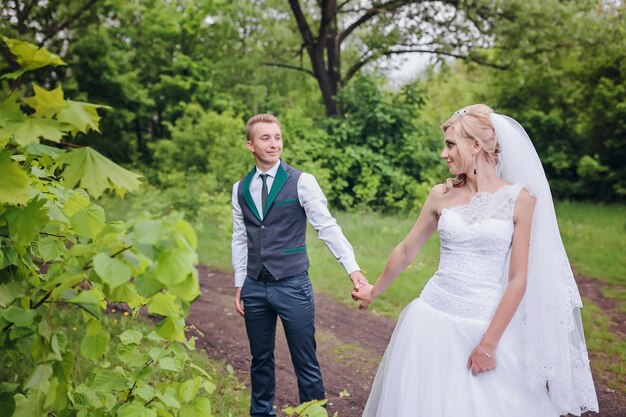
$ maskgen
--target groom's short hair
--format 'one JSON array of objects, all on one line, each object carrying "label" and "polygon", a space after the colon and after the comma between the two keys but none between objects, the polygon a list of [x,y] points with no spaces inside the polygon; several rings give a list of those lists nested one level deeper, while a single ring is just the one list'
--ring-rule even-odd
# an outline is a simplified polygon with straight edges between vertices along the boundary
[{"label": "groom's short hair", "polygon": [[246,125],[246,139],[251,142],[253,138],[253,126],[258,123],[273,123],[281,127],[280,123],[276,117],[271,114],[263,113],[252,116],[247,122]]}]

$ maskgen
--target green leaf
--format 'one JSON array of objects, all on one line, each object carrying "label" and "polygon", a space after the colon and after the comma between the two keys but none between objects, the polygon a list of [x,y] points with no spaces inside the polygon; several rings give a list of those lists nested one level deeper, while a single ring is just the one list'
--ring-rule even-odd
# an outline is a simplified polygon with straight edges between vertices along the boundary
[{"label": "green leaf", "polygon": [[26,115],[20,110],[20,105],[17,101],[20,95],[17,94],[12,94],[0,102],[0,126],[4,124],[7,121],[20,121],[25,119]]},{"label": "green leaf", "polygon": [[48,237],[40,237],[37,248],[40,256],[46,262],[52,261],[60,257],[64,253],[66,249],[64,244],[58,238]]},{"label": "green leaf", "polygon": [[181,372],[182,370],[182,364],[174,358],[170,357],[166,357],[161,359],[160,359],[158,363],[161,369],[168,371],[177,372]]},{"label": "green leaf", "polygon": [[116,417],[156,417],[156,410],[151,408],[147,408],[142,404],[136,401],[127,404],[123,404],[117,411]]},{"label": "green leaf", "polygon": [[92,195],[97,198],[107,189],[111,188],[116,191],[118,195],[122,196],[127,192],[131,192],[136,190],[140,187],[139,175],[127,170],[116,164],[91,148],[86,147],[72,150],[57,158],[59,161],[68,165],[61,174],[66,181],[65,185],[69,188],[73,188],[78,183]]},{"label": "green leaf", "polygon": [[71,132],[75,136],[78,132],[87,133],[90,129],[99,132],[99,122],[101,118],[97,112],[97,108],[102,108],[111,109],[111,107],[102,105],[97,105],[89,103],[67,100],[68,106],[60,111],[57,118],[60,122],[73,126]]},{"label": "green leaf", "polygon": [[119,337],[122,344],[126,345],[133,344],[139,344],[139,343],[143,337],[142,333],[136,330],[127,330],[122,333]]},{"label": "green leaf", "polygon": [[6,210],[5,215],[8,226],[10,238],[19,245],[28,245],[37,236],[39,229],[45,225],[48,221],[47,210],[44,209],[45,200],[34,199],[25,208],[10,207]]},{"label": "green leaf", "polygon": [[179,397],[183,403],[187,403],[193,400],[197,395],[202,383],[202,379],[198,377],[192,378],[194,379],[189,379],[183,382],[178,389]]},{"label": "green leaf", "polygon": [[177,399],[172,395],[167,393],[158,393],[157,396],[163,403],[165,406],[169,408],[180,409],[181,406]]},{"label": "green leaf", "polygon": [[56,120],[39,118],[32,116],[18,122],[6,122],[3,127],[0,127],[0,138],[8,136],[12,136],[20,145],[25,146],[32,143],[37,143],[40,138],[58,143],[65,134],[66,128]]},{"label": "green leaf", "polygon": [[195,232],[191,224],[186,221],[181,219],[176,222],[174,226],[174,230],[182,235],[186,240],[191,247],[191,249],[197,249],[197,237]]},{"label": "green leaf", "polygon": [[91,321],[86,337],[85,335],[83,338],[80,345],[80,352],[84,357],[95,361],[105,353],[110,337],[109,333],[105,330],[100,329],[99,323],[96,327]]},{"label": "green leaf", "polygon": [[11,160],[10,155],[3,151],[0,155],[0,178],[2,178],[2,187],[0,187],[0,204],[5,203],[14,205],[19,204],[26,204],[30,198],[28,193],[30,182],[28,175],[24,171],[20,169],[19,165]]},{"label": "green leaf", "polygon": [[176,248],[162,252],[157,261],[157,268],[156,279],[167,286],[179,284],[184,281],[189,273],[193,270],[196,259],[196,255],[192,252],[182,249]]},{"label": "green leaf", "polygon": [[168,290],[173,294],[185,301],[192,301],[201,295],[199,288],[199,283],[198,279],[197,270],[194,269],[185,279],[184,281],[179,284],[173,286],[169,286]]},{"label": "green leaf", "polygon": [[141,275],[135,282],[135,286],[139,294],[144,297],[150,297],[165,288],[165,285],[156,280],[156,277],[153,270],[148,270],[145,274]]},{"label": "green leaf", "polygon": [[132,273],[131,269],[123,262],[116,258],[113,258],[107,254],[100,252],[93,259],[94,269],[100,278],[112,289],[117,287],[129,281],[131,277]]},{"label": "green leaf", "polygon": [[175,316],[180,315],[181,311],[180,305],[176,302],[177,298],[173,295],[169,293],[158,293],[149,299],[147,304],[148,312],[152,314],[157,314],[163,316]]},{"label": "green leaf", "polygon": [[160,239],[161,229],[161,221],[157,220],[143,220],[135,225],[132,234],[134,241],[141,244],[154,245],[158,243]]},{"label": "green leaf", "polygon": [[20,285],[22,284],[15,281],[13,281],[6,284],[0,284],[0,307],[6,307],[11,303],[17,298],[24,295],[24,291]]},{"label": "green leaf", "polygon": [[46,48],[38,48],[34,45],[20,40],[7,38],[3,38],[3,39],[16,59],[21,68],[14,72],[2,75],[0,79],[4,78],[13,79],[17,78],[25,72],[51,65],[55,66],[66,65],[64,61],[58,56],[49,52]]},{"label": "green leaf", "polygon": [[155,395],[154,389],[151,386],[147,385],[143,385],[138,387],[134,390],[135,395],[136,395],[142,399],[147,402],[153,399]]},{"label": "green leaf", "polygon": [[14,324],[15,327],[19,327],[30,328],[32,325],[37,313],[35,310],[29,309],[24,309],[17,306],[12,305],[5,310],[1,312],[3,318],[7,321]]},{"label": "green leaf", "polygon": [[81,189],[77,189],[72,192],[65,202],[63,207],[63,211],[66,215],[70,217],[80,210],[86,208],[90,205],[90,201],[89,196],[85,191]]},{"label": "green leaf", "polygon": [[104,392],[113,391],[121,391],[130,388],[130,382],[128,378],[116,371],[103,369],[96,369],[92,385],[95,390]]},{"label": "green leaf", "polygon": [[70,220],[72,226],[78,235],[88,237],[94,239],[102,229],[105,223],[105,213],[102,207],[95,205],[90,205],[92,206],[80,210],[73,215]]},{"label": "green leaf", "polygon": [[179,413],[179,417],[204,417],[211,414],[211,403],[207,398],[201,397],[195,399],[190,403],[185,405],[181,408]]},{"label": "green leaf", "polygon": [[81,291],[78,295],[66,301],[75,304],[82,308],[86,311],[93,316],[99,320],[101,312],[106,306],[106,302],[100,293],[92,289],[92,290]]},{"label": "green leaf", "polygon": [[34,96],[21,100],[35,110],[35,115],[39,117],[52,117],[68,106],[68,101],[65,100],[62,88],[60,85],[53,90],[47,90],[34,83],[32,83]]},{"label": "green leaf", "polygon": [[36,367],[32,373],[24,383],[23,389],[25,391],[29,389],[38,387],[49,380],[53,373],[52,366],[48,365],[41,364]]},{"label": "green leaf", "polygon": [[168,317],[162,321],[157,325],[156,332],[157,334],[167,340],[172,341],[184,342],[184,320],[181,318],[177,318]]}]

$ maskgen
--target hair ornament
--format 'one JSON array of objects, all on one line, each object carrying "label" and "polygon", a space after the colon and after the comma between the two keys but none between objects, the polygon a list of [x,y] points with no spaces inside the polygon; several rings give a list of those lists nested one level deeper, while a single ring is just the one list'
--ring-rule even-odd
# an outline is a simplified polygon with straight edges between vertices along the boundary
[{"label": "hair ornament", "polygon": [[463,109],[462,109],[455,112],[454,112],[453,116],[456,118],[458,118],[462,116],[467,114],[467,110]]}]

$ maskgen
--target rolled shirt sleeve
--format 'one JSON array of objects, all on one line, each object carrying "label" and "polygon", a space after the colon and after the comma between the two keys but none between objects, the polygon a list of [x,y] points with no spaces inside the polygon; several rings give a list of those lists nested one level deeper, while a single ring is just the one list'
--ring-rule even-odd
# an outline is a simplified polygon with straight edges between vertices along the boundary
[{"label": "rolled shirt sleeve", "polygon": [[317,181],[313,175],[306,173],[302,173],[298,182],[298,197],[310,223],[318,233],[320,238],[327,246],[335,258],[339,261],[346,271],[349,274],[360,269],[356,261],[353,248],[343,233],[335,218],[331,214],[327,206],[327,200]]}]

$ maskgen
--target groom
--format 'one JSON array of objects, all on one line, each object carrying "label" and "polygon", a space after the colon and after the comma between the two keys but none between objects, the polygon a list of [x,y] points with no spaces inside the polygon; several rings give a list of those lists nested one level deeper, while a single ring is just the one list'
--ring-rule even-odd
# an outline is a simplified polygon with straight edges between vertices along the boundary
[{"label": "groom", "polygon": [[300,403],[325,397],[323,382],[316,352],[313,293],[308,274],[309,262],[306,251],[306,223],[307,219],[318,232],[321,238],[348,273],[356,290],[361,282],[367,282],[356,262],[352,247],[343,234],[340,227],[327,208],[326,199],[314,176],[297,170],[280,159],[283,148],[282,134],[279,122],[272,114],[259,114],[248,120],[246,128],[247,148],[253,154],[256,164],[247,176],[233,186],[232,199],[233,230],[232,243],[232,261],[235,283],[235,309],[244,318],[252,356],[251,369],[251,417],[276,416],[273,406],[275,394],[275,373],[274,352],[277,317],[281,318],[298,383]]}]

